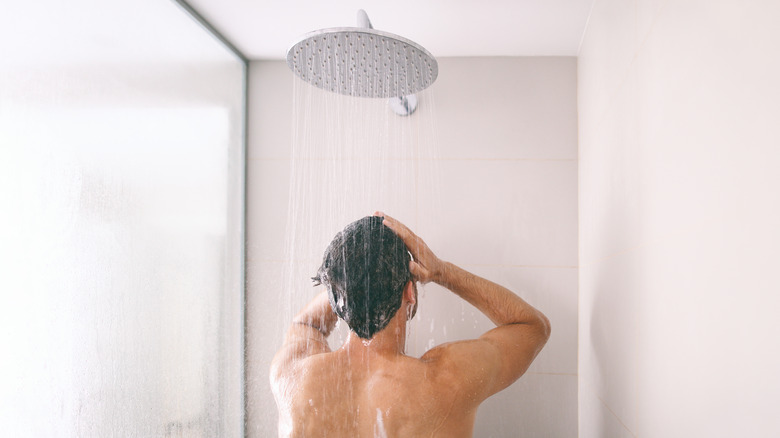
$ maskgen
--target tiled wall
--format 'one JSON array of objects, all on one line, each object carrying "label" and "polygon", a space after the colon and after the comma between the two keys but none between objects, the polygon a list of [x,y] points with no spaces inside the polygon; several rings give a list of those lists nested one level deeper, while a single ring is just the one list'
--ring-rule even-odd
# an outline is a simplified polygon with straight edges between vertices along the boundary
[{"label": "tiled wall", "polygon": [[[577,434],[577,177],[576,58],[453,58],[440,60],[440,77],[433,87],[440,156],[436,161],[419,161],[420,173],[439,174],[438,190],[422,190],[395,214],[415,228],[441,257],[510,288],[547,314],[553,326],[551,339],[527,374],[511,387],[485,402],[478,413],[475,437],[542,436],[571,437]],[[248,170],[247,348],[248,436],[257,437],[273,436],[276,426],[276,410],[267,381],[267,370],[274,352],[278,347],[287,322],[278,319],[278,297],[286,221],[293,78],[283,62],[253,62],[250,68],[250,96]],[[474,338],[493,326],[473,308],[443,289],[430,285],[425,288],[410,340],[409,352],[420,354],[430,345],[456,339]]]},{"label": "tiled wall", "polygon": [[778,57],[780,3],[767,1],[596,0],[578,59],[580,251],[579,351],[579,431],[582,438],[623,437],[688,437],[779,436],[780,418],[775,411],[780,391],[777,308],[780,303],[780,282],[776,274],[780,259],[780,172],[780,104],[780,63]]}]

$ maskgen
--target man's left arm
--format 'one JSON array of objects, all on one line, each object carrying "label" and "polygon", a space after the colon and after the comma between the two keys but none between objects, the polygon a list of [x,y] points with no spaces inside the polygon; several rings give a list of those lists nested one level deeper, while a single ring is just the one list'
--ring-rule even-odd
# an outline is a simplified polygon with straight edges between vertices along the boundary
[{"label": "man's left arm", "polygon": [[327,339],[336,324],[338,317],[333,311],[328,300],[327,292],[321,292],[295,317],[285,337],[284,343],[273,359],[272,366],[272,375],[277,375],[295,360],[304,358],[316,354],[331,352]]}]

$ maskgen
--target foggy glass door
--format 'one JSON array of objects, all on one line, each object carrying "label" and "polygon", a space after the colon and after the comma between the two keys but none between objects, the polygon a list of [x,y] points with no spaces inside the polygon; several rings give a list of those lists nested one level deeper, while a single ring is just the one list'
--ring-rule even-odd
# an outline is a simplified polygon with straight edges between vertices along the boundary
[{"label": "foggy glass door", "polygon": [[145,436],[206,437],[243,435],[243,130],[245,63],[221,44],[171,0],[143,0],[127,3],[76,0],[69,2],[16,2],[5,6],[0,21],[0,345],[0,429],[5,437],[71,437]]}]

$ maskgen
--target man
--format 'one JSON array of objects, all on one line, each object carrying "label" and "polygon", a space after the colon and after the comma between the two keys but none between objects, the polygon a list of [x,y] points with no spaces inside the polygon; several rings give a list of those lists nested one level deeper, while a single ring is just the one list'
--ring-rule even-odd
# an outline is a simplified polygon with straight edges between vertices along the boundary
[{"label": "man", "polygon": [[[280,414],[279,435],[283,437],[382,437],[471,437],[477,408],[482,401],[513,383],[526,371],[549,337],[550,325],[546,317],[509,290],[439,259],[417,235],[396,220],[380,212],[351,224],[339,233],[327,249],[322,266],[314,279],[325,285],[328,290],[319,295],[294,319],[281,348],[272,362],[270,379]],[[404,354],[407,321],[414,316],[417,306],[416,281],[423,283],[434,281],[469,302],[491,319],[498,326],[476,339],[449,343],[434,347],[418,359]],[[340,316],[352,329],[344,345],[334,352],[330,349],[326,340]]]}]

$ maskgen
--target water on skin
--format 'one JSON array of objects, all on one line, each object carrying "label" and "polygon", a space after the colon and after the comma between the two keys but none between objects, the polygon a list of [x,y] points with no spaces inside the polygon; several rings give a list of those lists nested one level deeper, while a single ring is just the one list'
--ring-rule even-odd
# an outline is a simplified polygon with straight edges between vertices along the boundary
[{"label": "water on skin", "polygon": [[[377,210],[387,211],[414,226],[419,222],[419,200],[424,190],[434,203],[425,207],[426,212],[439,212],[439,177],[434,98],[431,90],[418,93],[418,110],[411,117],[400,117],[391,111],[385,99],[353,98],[323,91],[295,78],[293,88],[293,121],[292,144],[289,156],[289,181],[284,253],[272,262],[273,270],[281,267],[282,281],[278,290],[280,321],[290,321],[322,288],[314,288],[308,279],[316,273],[327,245],[336,233],[346,225]],[[425,350],[427,338],[417,339],[414,324],[407,324],[405,345],[413,345],[411,355],[420,356]],[[387,438],[387,407],[379,407],[376,412],[374,437]],[[348,339],[348,327],[339,322],[329,340],[332,350],[338,349]],[[424,331],[426,325],[419,313],[416,318]],[[423,287],[419,299],[424,302],[426,293]],[[360,416],[356,409],[354,421]],[[353,394],[343,394],[348,399]]]},{"label": "water on skin", "polygon": [[384,427],[383,421],[383,417],[381,409],[377,407],[376,412],[377,410],[376,423],[374,429],[374,438],[387,438],[387,434]]}]

